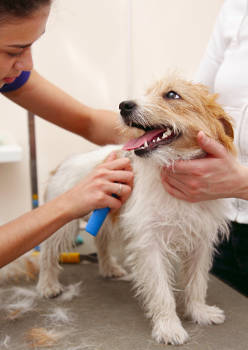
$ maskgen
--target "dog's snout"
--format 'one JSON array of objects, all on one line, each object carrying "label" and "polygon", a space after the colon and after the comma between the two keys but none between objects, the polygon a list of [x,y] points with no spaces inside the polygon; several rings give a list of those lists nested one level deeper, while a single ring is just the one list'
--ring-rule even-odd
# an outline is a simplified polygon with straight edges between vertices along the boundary
[{"label": "dog's snout", "polygon": [[121,102],[119,106],[120,112],[123,117],[128,116],[133,112],[136,107],[137,106],[135,102],[131,100],[129,100]]}]

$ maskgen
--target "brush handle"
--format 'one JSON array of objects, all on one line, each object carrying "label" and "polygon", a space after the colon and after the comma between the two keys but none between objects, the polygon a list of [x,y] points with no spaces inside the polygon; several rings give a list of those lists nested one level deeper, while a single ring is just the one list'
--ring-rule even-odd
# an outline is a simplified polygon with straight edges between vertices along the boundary
[{"label": "brush handle", "polygon": [[109,206],[105,208],[99,209],[95,209],[90,217],[85,229],[86,231],[87,232],[94,236],[96,236],[110,210]]}]

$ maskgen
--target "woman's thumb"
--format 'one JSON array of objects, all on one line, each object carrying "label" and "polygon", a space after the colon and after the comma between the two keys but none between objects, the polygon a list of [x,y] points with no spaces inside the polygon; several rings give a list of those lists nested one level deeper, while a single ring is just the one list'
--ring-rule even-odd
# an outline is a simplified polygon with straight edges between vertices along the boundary
[{"label": "woman's thumb", "polygon": [[104,162],[116,160],[114,159],[117,159],[117,155],[115,151],[114,151],[110,153],[106,158]]},{"label": "woman's thumb", "polygon": [[225,157],[226,153],[224,146],[215,140],[205,135],[204,132],[200,131],[197,136],[197,140],[199,145],[206,153],[211,155],[217,158],[221,158]]}]

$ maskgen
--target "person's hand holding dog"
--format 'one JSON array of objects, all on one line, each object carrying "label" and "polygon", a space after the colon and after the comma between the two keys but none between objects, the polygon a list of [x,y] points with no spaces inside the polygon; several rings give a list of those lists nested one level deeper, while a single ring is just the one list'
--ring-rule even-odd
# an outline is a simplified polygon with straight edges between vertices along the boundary
[{"label": "person's hand holding dog", "polygon": [[234,156],[228,153],[220,143],[206,136],[203,132],[199,132],[197,138],[199,146],[207,153],[206,157],[201,159],[187,160],[180,160],[175,162],[172,166],[163,168],[161,174],[162,180],[164,187],[168,193],[177,198],[190,202],[196,202],[221,198],[237,198],[248,199],[248,168],[240,164]]},{"label": "person's hand holding dog", "polygon": [[[73,188],[62,195],[65,199],[68,207],[68,211],[72,219],[84,216],[92,210],[102,208],[108,207],[112,209],[119,209],[121,206],[128,198],[131,193],[133,185],[133,174],[129,158],[117,158],[116,153],[112,152],[103,163],[99,165],[86,177],[82,180]],[[112,194],[116,194],[115,198]]]}]

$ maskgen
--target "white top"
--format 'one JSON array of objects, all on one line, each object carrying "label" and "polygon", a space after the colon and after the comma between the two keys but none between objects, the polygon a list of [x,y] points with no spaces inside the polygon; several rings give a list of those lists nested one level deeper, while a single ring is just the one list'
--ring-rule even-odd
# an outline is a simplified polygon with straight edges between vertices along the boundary
[{"label": "white top", "polygon": [[[226,0],[223,5],[216,22],[214,30],[195,80],[208,86],[212,92],[219,93],[219,98],[218,100],[228,114],[234,118],[235,136],[234,140],[238,150],[240,160],[244,165],[248,166],[248,0]],[[243,223],[248,223],[248,201],[237,199],[227,199],[230,203],[230,209],[228,216],[231,220]]]}]

